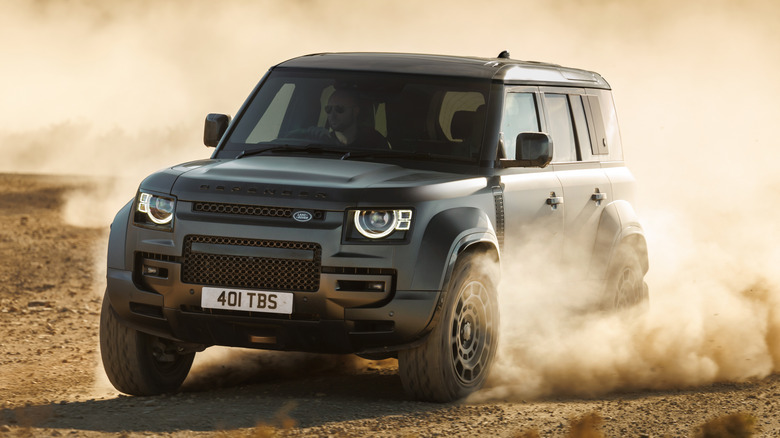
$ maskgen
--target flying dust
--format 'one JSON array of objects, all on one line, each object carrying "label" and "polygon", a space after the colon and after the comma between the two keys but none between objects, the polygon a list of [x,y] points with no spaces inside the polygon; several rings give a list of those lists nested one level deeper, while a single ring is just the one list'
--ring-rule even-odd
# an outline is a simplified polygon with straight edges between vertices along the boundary
[{"label": "flying dust", "polygon": [[[588,395],[618,390],[673,388],[719,381],[759,378],[780,370],[780,285],[777,212],[771,201],[780,191],[780,179],[774,169],[780,151],[772,129],[780,110],[780,85],[775,78],[780,56],[774,45],[780,35],[780,5],[772,0],[675,2],[671,0],[619,1],[500,1],[485,5],[466,0],[349,2],[345,0],[182,2],[127,1],[123,2],[33,0],[6,4],[0,20],[0,39],[11,43],[0,47],[5,62],[0,90],[4,103],[0,119],[1,171],[89,175],[109,180],[98,189],[74,193],[63,212],[71,223],[106,227],[116,211],[132,197],[139,181],[148,173],[168,164],[209,156],[201,141],[203,117],[209,112],[233,112],[269,66],[292,56],[321,51],[401,51],[492,56],[507,48],[515,58],[552,62],[601,71],[614,87],[627,163],[639,180],[640,212],[649,242],[651,307],[646,312],[587,317],[555,309],[561,298],[515,288],[511,278],[504,277],[502,295],[504,310],[502,346],[489,387],[475,398],[528,398],[562,394]],[[193,369],[194,377],[211,369],[206,365]]]}]

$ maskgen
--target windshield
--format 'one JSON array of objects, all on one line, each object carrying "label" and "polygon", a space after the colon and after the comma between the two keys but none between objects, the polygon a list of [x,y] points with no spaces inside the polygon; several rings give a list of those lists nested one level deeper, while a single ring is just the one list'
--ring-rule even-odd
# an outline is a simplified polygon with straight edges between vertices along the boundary
[{"label": "windshield", "polygon": [[362,157],[423,156],[446,160],[478,162],[485,121],[485,109],[490,82],[429,76],[284,69],[280,68],[273,71],[253,97],[218,155],[225,158],[267,152],[295,152],[296,148],[309,152],[319,148],[335,151],[353,152],[351,156]]}]

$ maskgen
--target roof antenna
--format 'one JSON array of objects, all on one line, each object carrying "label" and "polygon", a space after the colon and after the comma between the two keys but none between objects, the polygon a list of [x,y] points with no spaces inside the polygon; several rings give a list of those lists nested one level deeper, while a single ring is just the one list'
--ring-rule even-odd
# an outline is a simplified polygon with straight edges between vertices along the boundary
[{"label": "roof antenna", "polygon": [[508,59],[510,58],[510,54],[508,51],[504,50],[498,56],[499,59]]}]

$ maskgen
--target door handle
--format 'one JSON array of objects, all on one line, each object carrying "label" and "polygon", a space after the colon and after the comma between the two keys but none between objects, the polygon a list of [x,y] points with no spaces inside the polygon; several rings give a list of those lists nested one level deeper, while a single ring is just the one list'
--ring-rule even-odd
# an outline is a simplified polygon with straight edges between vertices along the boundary
[{"label": "door handle", "polygon": [[549,197],[547,198],[546,203],[546,204],[551,206],[552,210],[556,210],[558,205],[563,204],[564,202],[564,198],[562,197],[556,196],[555,192],[551,192]]},{"label": "door handle", "polygon": [[606,200],[607,198],[607,194],[605,193],[600,192],[600,191],[597,187],[592,195],[591,200],[595,201],[597,206],[600,206],[602,201]]}]

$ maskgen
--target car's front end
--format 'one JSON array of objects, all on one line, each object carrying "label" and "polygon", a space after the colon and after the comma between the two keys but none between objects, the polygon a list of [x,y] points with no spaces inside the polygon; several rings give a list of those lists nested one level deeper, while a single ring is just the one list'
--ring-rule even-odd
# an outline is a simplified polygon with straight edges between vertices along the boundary
[{"label": "car's front end", "polygon": [[[197,344],[340,353],[382,351],[416,341],[425,331],[437,305],[448,248],[423,253],[440,255],[418,259],[426,224],[446,200],[473,193],[485,179],[458,180],[456,176],[433,172],[413,172],[388,164],[313,158],[302,160],[292,157],[250,157],[238,160],[210,160],[178,166],[149,178],[141,187],[134,201],[118,216],[112,228],[107,291],[118,317],[131,327],[161,337]],[[376,187],[369,202],[361,198],[368,187]],[[389,182],[414,176],[414,184]],[[428,178],[427,193],[419,187],[421,179]]]}]

